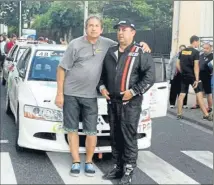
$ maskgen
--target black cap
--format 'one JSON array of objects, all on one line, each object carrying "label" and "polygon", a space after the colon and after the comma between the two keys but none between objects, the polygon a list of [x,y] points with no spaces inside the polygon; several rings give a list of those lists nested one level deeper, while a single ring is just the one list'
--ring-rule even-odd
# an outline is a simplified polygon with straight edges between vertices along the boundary
[{"label": "black cap", "polygon": [[131,21],[127,20],[122,20],[120,21],[112,28],[116,29],[120,26],[127,26],[133,28],[135,30],[136,30],[135,26]]}]

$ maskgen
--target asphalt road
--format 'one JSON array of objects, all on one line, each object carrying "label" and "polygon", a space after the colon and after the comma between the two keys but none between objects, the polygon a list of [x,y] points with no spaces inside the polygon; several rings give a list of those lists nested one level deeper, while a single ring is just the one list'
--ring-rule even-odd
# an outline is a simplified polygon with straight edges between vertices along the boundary
[{"label": "asphalt road", "polygon": [[[138,166],[133,181],[134,184],[213,184],[213,161],[214,141],[212,131],[208,130],[185,121],[181,122],[170,116],[153,120],[152,143],[151,148],[139,152]],[[101,179],[101,175],[106,172],[112,165],[111,159],[105,159],[101,161],[94,161],[97,168],[97,175],[92,178],[87,177],[82,173],[80,177],[76,178],[69,176],[69,172],[71,165],[71,161],[70,154],[64,153],[50,153],[34,151],[29,150],[23,153],[17,153],[15,149],[15,126],[13,117],[11,117],[5,114],[5,91],[4,87],[0,86],[1,92],[1,107],[0,111],[1,121],[0,125],[1,157],[1,184],[85,184],[116,184],[118,181],[104,181]],[[85,158],[83,154],[81,158]]]}]

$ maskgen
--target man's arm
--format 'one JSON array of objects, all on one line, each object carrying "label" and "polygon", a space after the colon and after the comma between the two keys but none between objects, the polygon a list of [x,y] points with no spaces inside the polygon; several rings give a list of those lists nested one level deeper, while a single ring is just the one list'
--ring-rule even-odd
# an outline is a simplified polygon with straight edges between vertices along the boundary
[{"label": "man's arm", "polygon": [[199,79],[199,60],[194,60],[194,69],[195,79],[198,83]]},{"label": "man's arm", "polygon": [[106,87],[106,83],[107,79],[106,81],[107,75],[105,66],[106,56],[103,63],[102,73],[101,74],[100,80],[97,87],[98,87],[99,90],[102,95],[103,96],[108,100],[110,100],[109,93]]},{"label": "man's arm", "polygon": [[181,72],[180,61],[180,59],[178,59],[176,63],[176,66],[179,72]]},{"label": "man's arm", "polygon": [[64,93],[64,85],[65,73],[65,69],[63,69],[63,68],[59,66],[57,70],[57,95],[63,95]]},{"label": "man's arm", "polygon": [[106,89],[106,71],[105,67],[106,55],[103,62],[103,64],[102,71],[100,79],[97,87],[100,92],[104,89]]},{"label": "man's arm", "polygon": [[167,73],[166,74],[167,80],[171,80],[172,70],[173,61],[174,63],[175,61],[174,62],[175,58],[174,57],[170,59],[168,64],[167,67]]},{"label": "man's arm", "polygon": [[199,62],[199,56],[200,56],[198,51],[197,51],[194,56],[194,69],[195,79],[198,83],[199,79],[199,73],[200,69]]},{"label": "man's arm", "polygon": [[140,57],[141,72],[143,75],[141,81],[140,81],[133,85],[131,89],[130,90],[134,96],[138,94],[143,94],[147,91],[148,91],[150,87],[154,84],[155,80],[155,65],[154,63],[151,55],[147,53],[145,53],[140,55],[141,59]]},{"label": "man's arm", "polygon": [[74,47],[74,43],[72,42],[70,42],[70,43],[64,54],[62,59],[59,64],[57,71],[57,95],[63,94],[64,84],[66,69],[67,71],[71,70],[72,66],[73,66],[74,62],[76,59],[76,51]]}]

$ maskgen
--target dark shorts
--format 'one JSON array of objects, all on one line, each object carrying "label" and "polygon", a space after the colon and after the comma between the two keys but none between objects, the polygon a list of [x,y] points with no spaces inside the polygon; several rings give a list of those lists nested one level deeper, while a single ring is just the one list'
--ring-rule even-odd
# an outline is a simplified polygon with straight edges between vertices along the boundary
[{"label": "dark shorts", "polygon": [[[184,94],[188,93],[189,85],[193,86],[193,85],[195,81],[194,79],[188,78],[182,78],[181,81],[181,93],[186,93]],[[200,92],[203,92],[203,86],[201,81],[199,81],[198,85],[194,90],[196,94]]]},{"label": "dark shorts", "polygon": [[87,135],[96,135],[97,133],[97,125],[98,111],[97,98],[86,98],[70,96],[64,95],[63,117],[63,123],[64,121],[63,129],[68,132],[78,132],[79,128],[79,122],[83,121],[82,122],[83,128],[83,132]]},{"label": "dark shorts", "polygon": [[211,80],[212,76],[208,73],[202,73],[201,71],[200,76],[200,78],[202,82],[203,86],[203,91],[204,89],[205,94],[212,94],[211,85]]}]

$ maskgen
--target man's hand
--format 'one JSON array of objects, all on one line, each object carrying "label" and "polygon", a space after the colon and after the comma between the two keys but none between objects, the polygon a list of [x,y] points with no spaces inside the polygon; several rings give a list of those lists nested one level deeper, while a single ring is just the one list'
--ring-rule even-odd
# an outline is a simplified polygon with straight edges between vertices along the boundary
[{"label": "man's hand", "polygon": [[142,49],[146,52],[151,53],[151,50],[147,43],[143,42],[140,42],[140,46],[144,48]]},{"label": "man's hand", "polygon": [[108,90],[104,88],[104,89],[101,90],[101,92],[102,96],[103,96],[108,100],[110,100],[109,94]]},{"label": "man's hand", "polygon": [[55,100],[55,102],[56,106],[62,109],[64,104],[64,95],[62,94],[57,94]]},{"label": "man's hand", "polygon": [[130,90],[128,90],[123,92],[119,93],[122,94],[123,94],[123,99],[122,100],[126,101],[130,100],[133,96],[133,95]]},{"label": "man's hand", "polygon": [[198,81],[195,81],[193,85],[193,88],[196,89],[198,85]]}]

